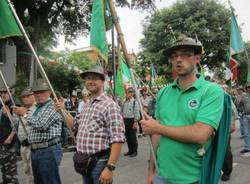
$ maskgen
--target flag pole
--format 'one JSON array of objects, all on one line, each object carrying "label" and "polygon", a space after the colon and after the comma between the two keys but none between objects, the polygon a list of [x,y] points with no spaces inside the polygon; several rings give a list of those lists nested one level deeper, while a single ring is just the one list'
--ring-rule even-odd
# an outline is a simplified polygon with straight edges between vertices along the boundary
[{"label": "flag pole", "polygon": [[[11,125],[12,125],[14,130],[16,133],[16,134],[18,138],[18,133],[15,126],[14,122],[12,120],[10,112],[7,110],[6,115],[7,113],[7,116],[10,121]],[[3,101],[1,95],[0,97],[0,103],[2,104],[2,108],[8,109],[7,108],[4,102]]]},{"label": "flag pole", "polygon": [[116,69],[116,60],[115,45],[115,34],[114,25],[112,25],[112,29],[111,33],[112,39],[112,59],[113,75],[113,86],[114,100],[117,101],[116,86],[116,72],[117,74]]},{"label": "flag pole", "polygon": [[[129,56],[122,31],[121,26],[120,26],[116,10],[114,5],[113,0],[109,0],[109,3],[111,12],[115,26],[121,46],[126,62],[129,69],[130,74],[133,87],[134,87],[135,91],[136,100],[138,101],[140,112],[142,116],[143,119],[145,119],[142,103],[140,99],[139,90],[138,90],[134,75],[133,70],[132,64],[131,63],[131,59]],[[152,142],[151,137],[150,138],[150,146],[151,152],[155,166],[157,173],[158,171],[158,165],[157,165],[155,153]]]},{"label": "flag pole", "polygon": [[[54,98],[56,102],[60,102],[59,101],[53,88],[47,76],[43,67],[35,50],[30,40],[27,35],[25,30],[14,8],[10,0],[8,0],[8,3],[15,18],[26,40],[35,58],[40,69],[41,73],[43,77],[46,81],[48,84]],[[76,144],[76,139],[70,127],[68,127],[70,134],[70,135],[73,139],[73,140]],[[60,114],[61,114],[64,121],[65,121],[65,116],[63,110],[60,110]]]}]

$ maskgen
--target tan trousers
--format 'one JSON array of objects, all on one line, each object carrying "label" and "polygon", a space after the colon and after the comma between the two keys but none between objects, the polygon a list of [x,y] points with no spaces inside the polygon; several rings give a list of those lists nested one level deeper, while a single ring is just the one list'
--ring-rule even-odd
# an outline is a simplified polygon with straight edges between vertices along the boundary
[{"label": "tan trousers", "polygon": [[25,173],[27,177],[27,184],[32,184],[34,183],[33,180],[32,168],[31,163],[31,151],[30,146],[21,146],[21,155],[23,163],[24,174]]}]

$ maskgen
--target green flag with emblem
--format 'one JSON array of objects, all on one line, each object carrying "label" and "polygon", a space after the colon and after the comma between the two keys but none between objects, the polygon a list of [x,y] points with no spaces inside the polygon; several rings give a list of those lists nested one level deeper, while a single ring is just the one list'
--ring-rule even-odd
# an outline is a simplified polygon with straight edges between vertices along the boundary
[{"label": "green flag with emblem", "polygon": [[22,34],[22,33],[18,26],[16,21],[8,4],[6,0],[0,0],[0,39],[3,39],[8,37],[17,36],[21,36]]}]

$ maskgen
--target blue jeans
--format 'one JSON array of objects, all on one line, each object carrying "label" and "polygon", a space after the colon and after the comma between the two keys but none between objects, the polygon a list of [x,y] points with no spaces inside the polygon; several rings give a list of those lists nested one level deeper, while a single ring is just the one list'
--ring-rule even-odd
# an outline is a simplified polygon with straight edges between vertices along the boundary
[{"label": "blue jeans", "polygon": [[107,163],[108,159],[108,155],[104,155],[106,156],[101,157],[97,162],[95,166],[89,175],[83,176],[83,184],[100,184],[99,179],[100,176]]},{"label": "blue jeans", "polygon": [[244,133],[244,140],[245,146],[244,144],[244,149],[249,150],[250,150],[250,117],[247,117],[246,115],[244,116],[243,117]]},{"label": "blue jeans", "polygon": [[56,144],[56,145],[45,148],[44,149],[32,150],[31,154],[32,166],[33,173],[34,177],[34,180],[35,184],[61,184],[61,182],[59,174],[59,167],[62,157],[62,151],[61,144]]}]

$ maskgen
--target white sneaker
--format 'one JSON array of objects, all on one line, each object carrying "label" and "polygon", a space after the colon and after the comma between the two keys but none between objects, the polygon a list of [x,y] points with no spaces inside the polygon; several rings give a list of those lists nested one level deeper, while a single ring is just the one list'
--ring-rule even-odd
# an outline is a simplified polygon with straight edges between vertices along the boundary
[{"label": "white sneaker", "polygon": [[242,157],[250,157],[250,152],[246,152],[248,153],[241,154]]}]

